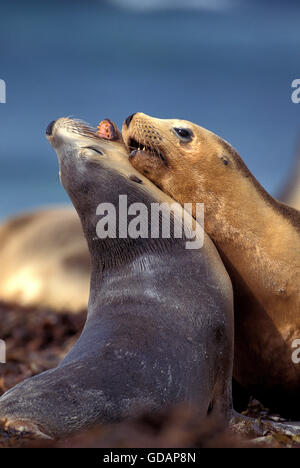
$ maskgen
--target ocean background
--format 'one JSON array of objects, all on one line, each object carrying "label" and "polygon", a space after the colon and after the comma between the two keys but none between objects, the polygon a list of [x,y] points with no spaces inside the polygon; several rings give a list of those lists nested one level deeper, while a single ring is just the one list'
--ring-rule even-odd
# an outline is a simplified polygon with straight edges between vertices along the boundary
[{"label": "ocean background", "polygon": [[300,1],[192,0],[180,1],[130,0],[98,1],[94,0],[24,1],[0,2],[0,79],[5,80],[7,88],[7,103],[0,105],[0,219],[39,206],[69,201],[59,182],[56,155],[45,138],[45,130],[49,122],[61,116],[74,116],[95,125],[108,116],[120,126],[129,114],[139,111],[162,118],[182,118],[196,122],[225,138],[237,149],[253,173],[270,192],[276,195],[291,170],[300,136],[300,106],[291,102],[291,82],[300,76]]}]

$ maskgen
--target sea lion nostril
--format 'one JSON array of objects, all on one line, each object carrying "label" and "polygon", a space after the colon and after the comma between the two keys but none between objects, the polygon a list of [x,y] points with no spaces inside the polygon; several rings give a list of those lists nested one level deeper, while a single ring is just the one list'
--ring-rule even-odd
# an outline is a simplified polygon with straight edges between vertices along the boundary
[{"label": "sea lion nostril", "polygon": [[134,112],[133,114],[132,114],[126,118],[125,122],[127,126],[128,129],[129,127],[129,126],[135,114]]},{"label": "sea lion nostril", "polygon": [[57,120],[53,121],[48,125],[48,126],[46,130],[46,135],[51,136],[52,134],[53,128],[56,121]]}]

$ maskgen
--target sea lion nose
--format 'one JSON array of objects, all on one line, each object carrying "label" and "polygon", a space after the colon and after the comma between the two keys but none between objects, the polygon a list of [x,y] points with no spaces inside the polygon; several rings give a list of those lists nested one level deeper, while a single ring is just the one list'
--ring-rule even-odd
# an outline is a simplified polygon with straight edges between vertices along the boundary
[{"label": "sea lion nose", "polygon": [[125,122],[127,126],[128,129],[129,127],[129,126],[135,114],[134,112],[133,114],[132,114],[126,118]]},{"label": "sea lion nose", "polygon": [[52,121],[48,126],[46,130],[46,135],[51,136],[52,134],[53,128],[55,124],[56,120],[54,121]]}]

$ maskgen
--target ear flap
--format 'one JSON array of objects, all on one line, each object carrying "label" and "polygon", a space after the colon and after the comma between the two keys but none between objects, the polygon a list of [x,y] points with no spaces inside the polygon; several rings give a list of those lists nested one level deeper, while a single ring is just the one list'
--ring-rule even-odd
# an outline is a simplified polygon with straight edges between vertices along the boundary
[{"label": "ear flap", "polygon": [[121,133],[114,122],[109,119],[105,119],[100,122],[97,128],[97,135],[102,138],[109,140],[114,140],[114,141],[118,140],[122,141],[122,135]]},{"label": "ear flap", "polygon": [[228,164],[229,166],[229,159],[225,156],[223,155],[219,158],[222,160],[223,164],[227,166]]}]

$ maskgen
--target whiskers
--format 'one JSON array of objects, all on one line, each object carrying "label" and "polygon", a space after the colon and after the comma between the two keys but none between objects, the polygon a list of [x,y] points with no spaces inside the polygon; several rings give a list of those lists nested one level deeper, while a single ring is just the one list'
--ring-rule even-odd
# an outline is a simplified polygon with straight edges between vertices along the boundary
[{"label": "whiskers", "polygon": [[70,123],[70,130],[74,131],[75,133],[80,134],[83,136],[91,136],[97,137],[97,129],[84,121],[79,119],[69,119]]}]

